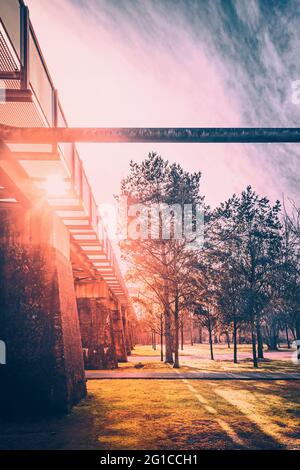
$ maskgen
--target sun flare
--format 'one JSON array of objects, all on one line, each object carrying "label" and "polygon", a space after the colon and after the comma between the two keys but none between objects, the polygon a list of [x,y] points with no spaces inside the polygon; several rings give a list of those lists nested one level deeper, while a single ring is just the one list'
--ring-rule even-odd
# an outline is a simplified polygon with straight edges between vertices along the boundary
[{"label": "sun flare", "polygon": [[68,190],[68,184],[65,180],[61,175],[49,175],[41,184],[42,189],[45,191],[48,197],[57,197],[55,198],[67,196],[66,195]]}]

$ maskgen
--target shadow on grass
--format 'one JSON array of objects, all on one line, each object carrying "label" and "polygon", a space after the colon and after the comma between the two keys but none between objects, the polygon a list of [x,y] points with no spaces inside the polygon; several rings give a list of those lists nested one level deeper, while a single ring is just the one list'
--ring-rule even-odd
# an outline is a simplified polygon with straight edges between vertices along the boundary
[{"label": "shadow on grass", "polygon": [[291,383],[288,388],[284,382],[268,384],[260,382],[246,384],[234,381],[223,385],[215,381],[188,381],[184,383],[180,380],[161,381],[129,380],[90,381],[88,397],[73,409],[72,413],[64,417],[17,423],[0,422],[0,449],[12,450],[23,449],[85,449],[106,450],[121,449],[125,450],[136,449],[162,450],[167,449],[280,449],[296,447],[297,427],[295,423],[299,422],[300,411],[297,384]]},{"label": "shadow on grass", "polygon": [[247,383],[247,387],[239,381],[233,381],[223,387],[215,382],[210,387],[208,395],[211,401],[218,408],[222,410],[223,419],[229,423],[234,425],[235,434],[246,443],[240,448],[259,449],[273,449],[300,448],[299,429],[298,421],[300,416],[300,408],[297,382],[287,384],[286,382],[282,381],[273,382],[271,388],[269,383],[263,382],[255,382]]},{"label": "shadow on grass", "polygon": [[12,421],[4,420],[0,419],[0,450],[49,450],[72,449],[97,449],[97,435],[95,427],[95,416],[105,420],[106,405],[105,401],[95,397],[90,394],[74,408],[70,414],[64,416],[44,418],[16,420]]}]

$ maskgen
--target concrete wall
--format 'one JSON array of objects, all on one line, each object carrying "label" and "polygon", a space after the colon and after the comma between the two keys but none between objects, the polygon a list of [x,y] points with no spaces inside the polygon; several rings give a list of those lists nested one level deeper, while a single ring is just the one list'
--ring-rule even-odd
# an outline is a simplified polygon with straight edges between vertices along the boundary
[{"label": "concrete wall", "polygon": [[111,311],[114,336],[116,349],[117,358],[119,362],[127,362],[126,338],[125,336],[123,324],[121,308],[120,304],[116,301],[110,299],[109,306]]},{"label": "concrete wall", "polygon": [[75,284],[83,345],[85,352],[85,367],[89,369],[108,369],[116,367],[118,362],[127,362],[127,355],[131,353],[131,341],[129,335],[127,337],[127,330],[129,331],[127,323],[126,308],[120,304],[120,302],[113,297],[107,285],[104,280],[98,280],[92,281],[84,280]]},{"label": "concrete wall", "polygon": [[110,309],[99,299],[95,298],[78,298],[77,301],[82,341],[82,345],[84,349],[84,360],[86,369],[112,369],[118,367],[114,335]]},{"label": "concrete wall", "polygon": [[7,364],[0,367],[0,411],[12,415],[40,413],[44,414],[66,412],[85,395],[86,391],[80,333],[72,270],[69,258],[69,236],[64,226],[52,212],[45,207],[40,207],[26,211],[20,207],[6,209],[0,208],[0,331],[1,339],[5,341],[7,350]]}]

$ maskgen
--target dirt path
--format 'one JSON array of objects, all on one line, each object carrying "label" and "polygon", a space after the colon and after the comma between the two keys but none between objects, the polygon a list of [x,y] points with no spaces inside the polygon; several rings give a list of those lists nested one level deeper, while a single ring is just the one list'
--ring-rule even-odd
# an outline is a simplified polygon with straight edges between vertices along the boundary
[{"label": "dirt path", "polygon": [[300,373],[286,373],[264,372],[255,371],[246,373],[242,372],[241,373],[223,372],[199,372],[195,371],[191,372],[177,372],[172,370],[163,372],[148,371],[143,369],[136,371],[131,370],[127,371],[117,370],[101,371],[86,371],[86,377],[88,380],[99,379],[173,379],[187,379],[210,380],[300,380]]}]

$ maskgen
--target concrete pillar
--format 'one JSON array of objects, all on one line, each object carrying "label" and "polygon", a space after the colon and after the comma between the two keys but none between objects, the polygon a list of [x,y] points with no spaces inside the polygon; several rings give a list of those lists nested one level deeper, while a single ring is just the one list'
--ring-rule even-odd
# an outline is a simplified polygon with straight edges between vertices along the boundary
[{"label": "concrete pillar", "polygon": [[130,345],[131,352],[134,348],[135,344],[134,338],[134,334],[133,325],[131,321],[129,319],[128,324],[128,333]]},{"label": "concrete pillar", "polygon": [[128,321],[127,316],[126,306],[122,304],[121,308],[122,316],[123,328],[125,339],[126,345],[126,349],[127,355],[131,355],[132,345],[131,346],[130,330]]},{"label": "concrete pillar", "polygon": [[112,313],[113,327],[115,343],[116,348],[117,358],[119,362],[127,362],[127,357],[126,338],[124,332],[122,313],[120,303],[114,300],[110,300],[110,306]]},{"label": "concrete pillar", "polygon": [[19,206],[0,209],[0,333],[1,338],[6,344],[6,365],[0,367],[0,413],[5,412],[10,415],[23,413],[34,414],[40,413],[45,414],[66,412],[85,395],[86,389],[80,333],[72,270],[70,260],[69,234],[57,216],[45,205],[26,210]]},{"label": "concrete pillar", "polygon": [[84,352],[85,369],[112,369],[118,366],[114,337],[111,313],[109,309],[99,298],[87,298],[82,297],[77,299],[77,302],[82,340],[82,344]]},{"label": "concrete pillar", "polygon": [[138,330],[135,313],[130,305],[126,305],[126,316],[127,332],[130,349],[133,350],[136,343],[136,335],[138,331]]}]

